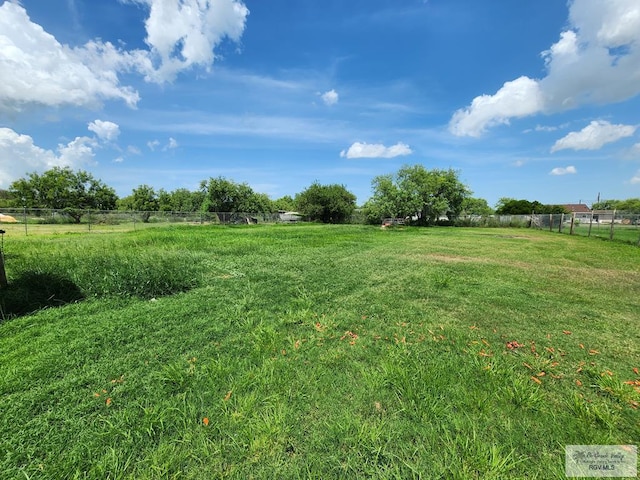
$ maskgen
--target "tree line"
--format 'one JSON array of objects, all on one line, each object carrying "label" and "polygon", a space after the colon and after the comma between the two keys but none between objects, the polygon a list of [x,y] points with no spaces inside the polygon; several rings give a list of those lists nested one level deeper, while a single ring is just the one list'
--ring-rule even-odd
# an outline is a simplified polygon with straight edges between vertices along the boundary
[{"label": "tree line", "polygon": [[[350,221],[356,209],[356,196],[343,185],[335,184],[325,185],[315,182],[293,197],[286,195],[273,201],[267,194],[256,192],[247,184],[220,177],[201,181],[198,189],[192,191],[183,187],[170,191],[143,184],[133,189],[130,195],[119,198],[114,189],[85,171],[74,171],[69,168],[55,167],[40,174],[33,172],[12,183],[8,190],[0,190],[0,207],[41,208],[61,210],[78,224],[87,210],[115,210],[144,212],[142,221],[148,221],[153,212],[218,212],[252,214],[298,211],[311,221],[330,223],[344,223]],[[384,218],[402,218],[418,225],[431,225],[452,220],[460,216],[485,216],[494,214],[567,213],[563,206],[545,204],[535,201],[501,198],[493,210],[484,199],[473,197],[471,191],[459,178],[459,172],[454,170],[428,169],[421,165],[405,165],[393,174],[376,176],[372,181],[372,197],[359,209],[369,223],[378,223]],[[640,199],[609,200],[594,204],[593,208],[626,210],[640,213]]]}]

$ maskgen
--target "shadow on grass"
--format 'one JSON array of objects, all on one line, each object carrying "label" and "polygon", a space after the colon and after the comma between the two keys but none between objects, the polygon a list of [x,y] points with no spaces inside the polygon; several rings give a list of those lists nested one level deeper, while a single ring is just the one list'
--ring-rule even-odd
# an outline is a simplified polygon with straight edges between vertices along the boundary
[{"label": "shadow on grass", "polygon": [[71,281],[58,275],[46,273],[34,273],[28,272],[9,282],[8,286],[0,289],[0,322],[9,319],[30,314],[44,308],[57,307],[84,299],[83,295],[79,288]]}]

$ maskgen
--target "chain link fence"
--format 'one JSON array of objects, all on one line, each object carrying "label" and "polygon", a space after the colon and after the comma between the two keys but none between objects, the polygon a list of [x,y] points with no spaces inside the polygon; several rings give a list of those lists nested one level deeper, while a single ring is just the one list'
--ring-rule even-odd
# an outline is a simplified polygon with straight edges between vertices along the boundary
[{"label": "chain link fence", "polygon": [[252,213],[218,212],[153,212],[131,211],[103,211],[68,209],[64,210],[17,208],[0,209],[0,228],[10,233],[34,234],[39,233],[53,233],[127,231],[172,224],[195,225],[202,225],[221,224],[232,225],[266,223],[289,223],[303,218],[279,213],[258,214]]},{"label": "chain link fence", "polygon": [[508,215],[476,216],[459,217],[453,224],[459,226],[532,228],[565,234],[599,238],[630,243],[640,246],[640,214],[614,211],[595,211],[584,213],[554,214]]},{"label": "chain link fence", "polygon": [[[195,225],[223,224],[227,225],[292,223],[306,220],[302,215],[281,212],[264,214],[220,212],[173,212],[107,211],[34,209],[24,208],[0,208],[0,228],[8,233],[20,233],[24,234],[49,233],[128,231],[172,224]],[[640,246],[640,214],[612,211],[595,211],[585,213],[472,216],[460,217],[452,221],[443,221],[441,225],[448,225],[472,227],[499,227],[532,228],[554,232],[626,242]],[[362,213],[357,210],[352,217],[350,223],[366,223],[366,219]]]}]

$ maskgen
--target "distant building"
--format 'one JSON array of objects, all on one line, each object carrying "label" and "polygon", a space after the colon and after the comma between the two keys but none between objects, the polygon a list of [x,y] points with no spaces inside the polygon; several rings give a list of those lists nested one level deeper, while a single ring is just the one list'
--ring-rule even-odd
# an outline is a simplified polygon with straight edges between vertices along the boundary
[{"label": "distant building", "polygon": [[303,215],[297,212],[289,211],[290,212],[284,211],[279,211],[279,220],[282,222],[286,222],[295,223],[301,220],[303,216]]},{"label": "distant building", "polygon": [[578,204],[565,204],[561,206],[567,210],[567,211],[573,214],[575,213],[575,219],[579,221],[589,221],[591,218],[592,210],[585,204],[580,203]]}]

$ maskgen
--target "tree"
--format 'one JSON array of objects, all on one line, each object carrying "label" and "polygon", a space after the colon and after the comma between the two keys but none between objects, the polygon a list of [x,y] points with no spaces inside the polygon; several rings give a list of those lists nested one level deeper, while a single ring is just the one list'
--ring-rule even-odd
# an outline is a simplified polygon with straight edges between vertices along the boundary
[{"label": "tree", "polygon": [[16,206],[16,200],[14,196],[10,191],[2,189],[0,189],[0,208],[4,208],[14,206]]},{"label": "tree", "polygon": [[545,205],[537,201],[533,201],[533,202],[523,199],[518,200],[510,198],[501,198],[496,205],[496,214],[501,215],[528,215],[532,213],[543,214],[554,214],[569,213],[562,205]]},{"label": "tree", "polygon": [[180,188],[170,192],[161,189],[158,193],[159,211],[185,212],[196,212],[200,210],[204,196],[202,192],[198,191],[193,192],[185,188]]},{"label": "tree", "polygon": [[439,169],[427,170],[421,165],[403,166],[396,174],[375,177],[372,182],[373,196],[365,205],[364,211],[371,220],[376,216],[378,221],[385,217],[393,217],[410,218],[419,225],[426,225],[435,224],[441,216],[446,216],[450,220],[459,215],[462,210],[463,202],[470,194],[470,190],[458,178],[458,173],[452,169],[444,170]]},{"label": "tree", "polygon": [[218,177],[201,182],[201,191],[204,197],[202,205],[203,211],[214,212],[237,213],[270,213],[273,209],[272,202],[266,194],[258,194],[246,183],[240,184],[222,177]]},{"label": "tree", "polygon": [[273,202],[274,211],[293,211],[297,208],[294,200],[290,195],[286,195],[274,201]]},{"label": "tree", "polygon": [[486,216],[491,215],[495,212],[488,204],[486,200],[479,198],[468,197],[463,200],[462,206],[462,214],[467,215],[471,215]]},{"label": "tree", "polygon": [[129,210],[141,212],[142,220],[145,224],[148,222],[151,216],[151,213],[159,210],[159,205],[158,196],[152,186],[145,185],[141,185],[132,190],[132,195],[126,197],[119,202],[120,208],[124,210]]},{"label": "tree", "polygon": [[91,209],[104,210],[111,210],[115,208],[117,200],[117,196],[114,190],[84,171],[75,172],[69,168],[54,167],[40,175],[34,172],[12,183],[10,187],[10,193],[25,206],[31,208],[48,208],[62,210],[78,224],[85,210]]},{"label": "tree", "polygon": [[629,213],[640,213],[640,198],[631,198],[624,200],[605,200],[593,204],[591,209],[598,210],[615,210],[623,211]]},{"label": "tree", "polygon": [[354,213],[356,205],[356,196],[347,190],[345,186],[336,184],[328,185],[323,185],[315,182],[302,192],[296,195],[295,202],[297,209],[312,221],[319,221],[325,223],[344,223],[348,221]]}]

